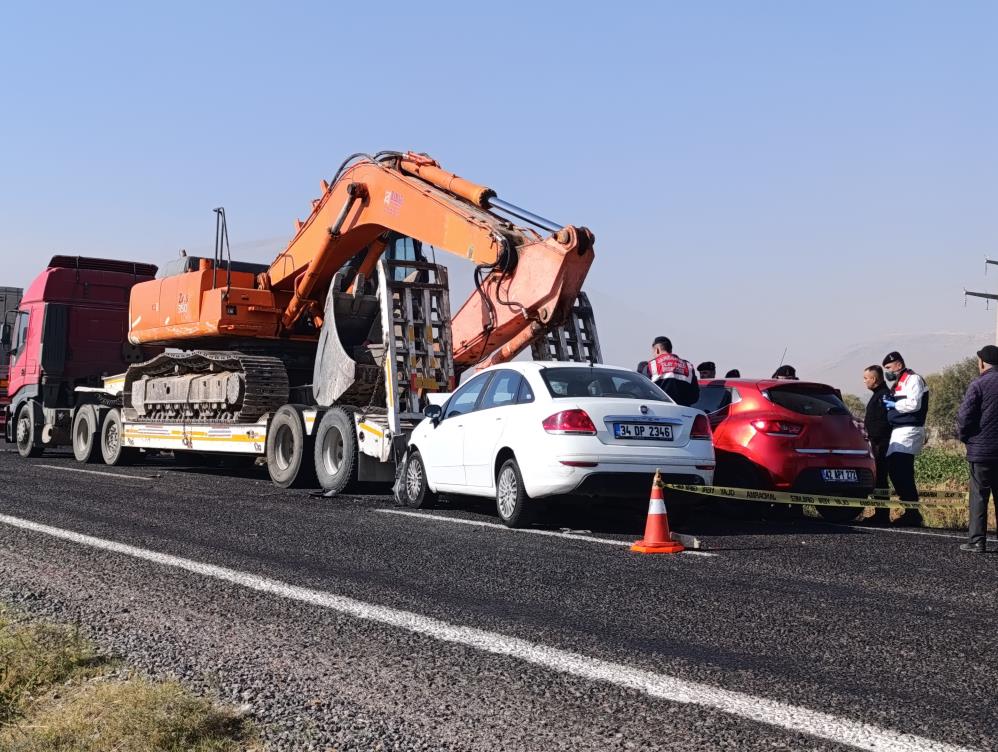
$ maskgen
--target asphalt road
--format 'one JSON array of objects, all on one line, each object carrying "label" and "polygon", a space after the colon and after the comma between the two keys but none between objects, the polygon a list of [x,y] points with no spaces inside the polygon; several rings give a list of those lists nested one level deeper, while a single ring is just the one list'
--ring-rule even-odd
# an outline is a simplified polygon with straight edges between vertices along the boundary
[{"label": "asphalt road", "polygon": [[455,499],[424,515],[406,515],[384,494],[323,500],[276,488],[260,473],[184,468],[167,459],[142,467],[83,466],[60,454],[29,461],[0,451],[0,599],[36,613],[77,622],[98,642],[154,676],[169,676],[248,708],[273,749],[675,750],[872,749],[998,749],[998,552],[982,556],[958,552],[959,537],[840,527],[807,520],[772,523],[723,521],[701,513],[685,527],[705,540],[710,555],[640,556],[620,544],[639,538],[643,517],[631,511],[554,509],[542,517],[537,530],[572,528],[575,537],[513,532],[498,527],[489,504]]}]

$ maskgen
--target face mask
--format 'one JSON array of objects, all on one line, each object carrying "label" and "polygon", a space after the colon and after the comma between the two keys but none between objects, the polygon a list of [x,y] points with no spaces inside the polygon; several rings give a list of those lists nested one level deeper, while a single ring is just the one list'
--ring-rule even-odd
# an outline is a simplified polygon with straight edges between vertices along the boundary
[{"label": "face mask", "polygon": [[889,382],[893,382],[899,380],[900,372],[892,371],[888,371],[890,370],[884,372],[885,379]]}]

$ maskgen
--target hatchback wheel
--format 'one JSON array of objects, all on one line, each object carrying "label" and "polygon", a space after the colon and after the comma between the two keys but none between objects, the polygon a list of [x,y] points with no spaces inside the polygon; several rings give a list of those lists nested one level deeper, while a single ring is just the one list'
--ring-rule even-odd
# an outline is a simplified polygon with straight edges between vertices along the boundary
[{"label": "hatchback wheel", "polygon": [[857,507],[820,506],[816,506],[816,510],[821,519],[828,522],[837,523],[847,523],[855,521],[862,509]]},{"label": "hatchback wheel", "polygon": [[533,516],[534,504],[525,493],[521,472],[515,459],[509,459],[501,466],[496,479],[496,502],[498,514],[502,522],[507,526],[513,528],[528,526]]},{"label": "hatchback wheel", "polygon": [[[766,488],[766,484],[762,480],[759,473],[747,462],[736,460],[725,462],[723,468],[720,462],[714,479],[717,485],[749,490]],[[770,508],[769,504],[762,502],[733,499],[721,499],[719,503],[719,508],[724,515],[737,520],[759,520],[765,518]]]}]

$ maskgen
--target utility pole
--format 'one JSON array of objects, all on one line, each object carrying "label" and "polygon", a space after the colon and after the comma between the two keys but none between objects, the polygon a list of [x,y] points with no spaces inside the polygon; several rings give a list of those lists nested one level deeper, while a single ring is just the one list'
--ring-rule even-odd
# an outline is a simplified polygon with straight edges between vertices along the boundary
[{"label": "utility pole", "polygon": [[[987,301],[998,300],[998,294],[968,291],[965,287],[964,292],[965,297],[976,297],[985,299]],[[998,261],[985,257],[985,274],[987,274],[987,269],[989,265],[998,265]],[[998,306],[996,306],[996,332],[995,337],[996,345],[998,345]]]}]

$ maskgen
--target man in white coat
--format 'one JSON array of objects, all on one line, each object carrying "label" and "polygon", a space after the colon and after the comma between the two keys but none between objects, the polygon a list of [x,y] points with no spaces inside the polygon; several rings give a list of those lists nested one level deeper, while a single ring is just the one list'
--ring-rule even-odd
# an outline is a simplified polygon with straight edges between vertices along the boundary
[{"label": "man in white coat", "polygon": [[[892,483],[902,501],[918,503],[919,497],[915,481],[914,462],[926,442],[925,426],[929,402],[928,388],[923,378],[907,367],[900,353],[893,351],[883,359],[884,376],[892,392],[883,397],[887,410],[887,418],[892,430],[887,451],[888,472]],[[920,511],[907,510],[898,522],[920,525],[922,521]]]}]

